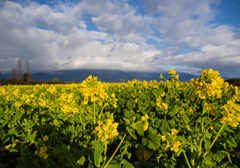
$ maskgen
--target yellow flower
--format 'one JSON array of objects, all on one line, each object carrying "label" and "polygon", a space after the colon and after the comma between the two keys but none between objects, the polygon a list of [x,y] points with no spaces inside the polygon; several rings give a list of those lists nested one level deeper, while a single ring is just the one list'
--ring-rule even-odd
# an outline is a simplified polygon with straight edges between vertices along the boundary
[{"label": "yellow flower", "polygon": [[182,144],[178,141],[177,141],[173,144],[173,148],[172,146],[171,151],[178,152],[179,150],[179,146]]},{"label": "yellow flower", "polygon": [[144,121],[147,119],[148,119],[148,114],[146,114],[146,115],[141,117],[141,120]]},{"label": "yellow flower", "polygon": [[117,128],[119,124],[120,123],[116,123],[116,122],[112,124],[112,126],[114,129],[118,129]]},{"label": "yellow flower", "polygon": [[165,136],[161,136],[162,141],[166,141],[166,137]]},{"label": "yellow flower", "polygon": [[44,153],[43,158],[43,159],[47,159],[48,158],[48,154]]},{"label": "yellow flower", "polygon": [[162,79],[160,78],[164,78],[162,74],[160,74],[159,78]]},{"label": "yellow flower", "polygon": [[100,120],[96,122],[99,124],[97,125],[101,126],[103,122],[101,121],[103,120]]},{"label": "yellow flower", "polygon": [[109,130],[109,126],[106,124],[103,125],[103,130],[107,132]]},{"label": "yellow flower", "polygon": [[43,138],[43,141],[47,141],[49,138],[46,134]]},{"label": "yellow flower", "polygon": [[39,155],[39,153],[37,149],[34,153],[37,155]]},{"label": "yellow flower", "polygon": [[15,102],[15,105],[18,109],[21,105],[21,103],[19,102]]},{"label": "yellow flower", "polygon": [[113,122],[111,121],[113,120],[107,119],[107,124],[108,126],[112,125]]},{"label": "yellow flower", "polygon": [[172,135],[176,135],[179,131],[174,128],[175,129],[170,130],[172,131]]},{"label": "yellow flower", "polygon": [[143,131],[146,131],[148,129],[149,123],[147,122],[146,121],[143,127]]},{"label": "yellow flower", "polygon": [[166,103],[162,103],[163,110],[164,109],[168,109],[168,104]]},{"label": "yellow flower", "polygon": [[47,151],[47,147],[45,146],[40,148],[40,153],[43,153]]},{"label": "yellow flower", "polygon": [[195,114],[194,113],[193,109],[191,109],[189,110],[191,115]]},{"label": "yellow flower", "polygon": [[171,71],[167,74],[174,74],[172,75],[176,74],[176,71],[172,69],[169,70]]}]

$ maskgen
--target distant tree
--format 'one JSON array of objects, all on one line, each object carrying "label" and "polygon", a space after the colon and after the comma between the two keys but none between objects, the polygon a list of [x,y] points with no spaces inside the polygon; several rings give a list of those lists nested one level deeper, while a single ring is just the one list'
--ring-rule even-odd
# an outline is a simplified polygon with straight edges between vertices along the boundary
[{"label": "distant tree", "polygon": [[21,85],[25,84],[21,81],[14,79],[8,79],[10,80],[6,80],[1,84],[4,85]]},{"label": "distant tree", "polygon": [[20,68],[22,68],[22,64],[20,59],[17,60],[18,76],[18,78],[21,82],[22,69]]},{"label": "distant tree", "polygon": [[18,80],[18,76],[19,77],[17,73],[17,70],[14,68],[12,68],[10,79]]},{"label": "distant tree", "polygon": [[24,73],[22,77],[22,81],[26,83],[31,82],[29,81],[30,77],[30,74],[28,73]]},{"label": "distant tree", "polygon": [[57,78],[55,78],[51,81],[54,83],[58,83],[60,80]]},{"label": "distant tree", "polygon": [[74,84],[72,83],[77,84],[80,82],[74,81],[69,81],[68,84]]},{"label": "distant tree", "polygon": [[33,79],[31,79],[30,68],[30,67],[28,59],[26,63],[27,79],[27,82],[29,82]]}]

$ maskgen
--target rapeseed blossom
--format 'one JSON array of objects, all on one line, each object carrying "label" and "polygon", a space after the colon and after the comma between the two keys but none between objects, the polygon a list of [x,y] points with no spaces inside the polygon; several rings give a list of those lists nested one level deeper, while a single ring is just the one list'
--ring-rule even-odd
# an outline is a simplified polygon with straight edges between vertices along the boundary
[{"label": "rapeseed blossom", "polygon": [[225,111],[222,112],[223,117],[220,120],[221,123],[228,123],[233,127],[237,127],[239,125],[240,121],[240,106],[237,104],[235,104],[235,99],[230,99],[232,100],[228,100],[227,102],[228,103],[223,106],[225,110]]},{"label": "rapeseed blossom", "polygon": [[175,129],[172,129],[170,134],[169,132],[167,135],[168,136],[161,136],[161,139],[164,144],[163,143],[163,148],[166,150],[170,148],[171,151],[178,152],[179,150],[179,148],[181,144],[181,142],[177,140],[177,134],[179,131]]},{"label": "rapeseed blossom", "polygon": [[142,121],[144,125],[143,126],[143,131],[146,131],[148,129],[149,123],[147,120],[149,118],[148,115],[149,114],[144,114],[146,115],[141,117],[141,121]]},{"label": "rapeseed blossom", "polygon": [[[41,139],[38,139],[37,143],[36,141],[35,144],[37,148],[37,151],[36,149],[35,154],[44,159],[47,159],[48,158],[48,154],[45,152],[47,152],[47,148],[44,143],[43,143]],[[47,139],[45,138],[49,136],[44,136],[45,140],[44,141]]]},{"label": "rapeseed blossom", "polygon": [[[158,96],[156,103],[156,104],[160,109],[164,111],[168,109],[168,104],[163,102],[162,103],[162,99],[161,96]],[[164,95],[165,95],[165,94],[164,93]]]},{"label": "rapeseed blossom", "polygon": [[82,104],[88,104],[89,99],[89,97],[92,102],[97,102],[98,100],[99,105],[102,105],[102,102],[99,100],[106,100],[108,97],[107,92],[106,94],[105,89],[103,83],[101,81],[97,81],[97,77],[92,78],[92,75],[90,75],[87,79],[82,82],[80,90],[79,89],[80,93],[84,96],[84,102],[83,100]]},{"label": "rapeseed blossom", "polygon": [[104,116],[107,117],[107,120],[98,120],[97,122],[98,124],[92,132],[92,134],[96,136],[102,140],[100,141],[108,141],[106,140],[111,139],[119,135],[118,130],[117,132],[117,128],[119,124],[120,123],[114,122],[113,114],[112,112],[111,116],[107,114]]},{"label": "rapeseed blossom", "polygon": [[205,96],[217,96],[217,98],[221,98],[222,96],[222,92],[224,92],[220,89],[224,86],[224,81],[221,76],[217,76],[219,75],[218,71],[214,71],[211,69],[208,71],[204,69],[201,70],[202,73],[199,78],[195,79],[191,79],[190,84],[195,87],[196,91],[195,94],[199,95],[199,98],[204,99],[207,97]]},{"label": "rapeseed blossom", "polygon": [[206,110],[210,111],[213,116],[217,115],[218,112],[214,105],[209,103],[210,104],[206,103],[206,107],[207,105]]}]

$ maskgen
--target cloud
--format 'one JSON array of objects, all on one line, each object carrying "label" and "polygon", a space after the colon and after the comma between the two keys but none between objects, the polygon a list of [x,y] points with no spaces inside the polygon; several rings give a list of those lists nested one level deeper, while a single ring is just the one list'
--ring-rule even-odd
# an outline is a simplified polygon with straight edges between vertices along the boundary
[{"label": "cloud", "polygon": [[[234,25],[218,24],[214,22],[215,17],[221,12],[218,8],[220,0],[185,0],[181,1],[175,0],[170,1],[166,0],[142,0],[143,3],[137,3],[131,0],[97,0],[83,0],[79,2],[73,1],[53,3],[53,5],[43,5],[30,1],[23,3],[18,3],[10,1],[1,2],[0,13],[0,65],[1,71],[10,71],[11,67],[15,67],[17,57],[23,61],[30,60],[31,70],[35,71],[85,68],[130,70],[137,71],[165,71],[161,66],[174,65],[179,72],[191,72],[196,74],[199,69],[206,68],[204,69],[212,68],[221,71],[220,73],[226,75],[239,74],[240,42],[239,30]],[[96,27],[90,30],[89,25],[89,21]],[[189,52],[182,54],[185,47]],[[89,20],[85,20],[87,16]]]},{"label": "cloud", "polygon": [[239,64],[240,66],[240,49],[236,47],[231,47],[222,45],[218,46],[214,45],[207,45],[203,47],[202,46],[201,52],[192,52],[185,55],[180,54],[175,56],[173,59],[174,64],[181,65],[187,65],[188,68],[193,68],[193,67],[201,69],[207,69],[211,68],[215,70],[221,70],[221,74],[222,76],[226,76],[233,77],[240,73]]}]

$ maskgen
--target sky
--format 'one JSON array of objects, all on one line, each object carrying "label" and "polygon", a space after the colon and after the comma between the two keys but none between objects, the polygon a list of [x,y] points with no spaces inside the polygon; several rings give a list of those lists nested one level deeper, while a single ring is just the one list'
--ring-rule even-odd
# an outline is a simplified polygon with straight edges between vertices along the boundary
[{"label": "sky", "polygon": [[25,71],[27,59],[30,64],[31,72],[82,69],[106,69],[128,71],[155,72],[169,72],[171,67],[178,73],[189,73],[195,75],[200,75],[202,69],[212,69],[219,72],[221,76],[226,76],[230,78],[240,78],[240,0],[79,0],[18,0],[14,1],[6,0],[0,0],[0,72],[5,73],[10,73],[11,69],[16,67],[17,60],[20,59],[23,65],[22,69]]}]

